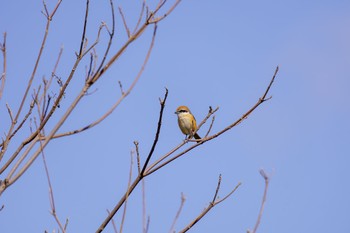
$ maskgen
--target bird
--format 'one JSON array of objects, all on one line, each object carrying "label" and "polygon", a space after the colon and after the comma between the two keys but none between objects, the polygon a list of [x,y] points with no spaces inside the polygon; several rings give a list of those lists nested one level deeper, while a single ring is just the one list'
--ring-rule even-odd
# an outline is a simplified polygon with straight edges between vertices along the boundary
[{"label": "bird", "polygon": [[175,114],[177,114],[178,118],[178,123],[179,127],[183,134],[184,134],[190,139],[193,137],[198,140],[202,138],[196,133],[197,127],[196,119],[195,118],[188,107],[186,106],[179,106],[176,110]]}]

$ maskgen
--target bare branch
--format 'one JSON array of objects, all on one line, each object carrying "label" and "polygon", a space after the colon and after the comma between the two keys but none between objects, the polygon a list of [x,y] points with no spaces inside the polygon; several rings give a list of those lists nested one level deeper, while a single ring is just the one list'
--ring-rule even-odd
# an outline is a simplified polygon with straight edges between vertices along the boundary
[{"label": "bare branch", "polygon": [[142,214],[143,218],[142,220],[143,224],[142,225],[143,229],[143,233],[146,233],[148,228],[148,224],[146,222],[146,194],[145,179],[142,179],[142,208]]},{"label": "bare branch", "polygon": [[49,20],[49,14],[45,0],[43,0],[43,4],[45,12],[44,11],[40,11],[43,13],[47,20]]},{"label": "bare branch", "polygon": [[[42,156],[44,166],[49,188],[49,197],[51,209],[51,213],[55,219],[59,227],[63,233],[65,233],[66,227],[66,225],[64,228],[60,221],[57,215],[56,210],[53,190],[50,177],[45,154],[42,146],[42,142],[40,141],[41,154]],[[38,127],[37,123],[34,119],[35,126]],[[43,135],[45,133],[43,129],[42,131]],[[38,110],[40,111],[39,107]],[[66,224],[67,226],[67,223]]]},{"label": "bare branch", "polygon": [[[216,112],[219,110],[219,107],[215,107],[217,108],[213,110],[211,106],[209,106],[209,110],[207,116],[199,123],[195,132],[193,133],[195,133],[201,128],[203,124],[205,124],[208,119]],[[212,122],[204,138],[207,137],[211,129],[215,117],[213,116]],[[193,141],[198,143],[204,139],[192,139],[188,138],[187,141]]]},{"label": "bare branch", "polygon": [[[47,19],[47,22],[44,35],[36,62],[35,63],[34,68],[31,75],[30,79],[29,79],[27,87],[25,93],[23,97],[19,108],[15,117],[15,120],[16,122],[21,112],[30,89],[36,73],[39,63],[41,59],[41,56],[45,47],[47,37],[49,32],[50,24],[51,21],[58,8],[59,7],[62,0],[59,0],[56,5],[54,9]],[[46,5],[44,1],[44,6],[47,12],[47,10]]]},{"label": "bare branch", "polygon": [[146,229],[144,233],[148,233],[149,228],[150,224],[150,217],[148,216],[147,220]]},{"label": "bare branch", "polygon": [[109,31],[108,27],[106,26],[107,29],[110,37],[109,40],[108,44],[105,51],[104,55],[98,68],[95,74],[100,72],[105,63],[106,59],[111,47],[113,38],[114,37],[115,29],[115,18],[114,7],[113,0],[110,0],[111,11],[112,23],[112,31]]},{"label": "bare branch", "polygon": [[141,176],[144,176],[145,173],[144,173],[146,169],[151,157],[153,154],[155,148],[157,144],[159,138],[162,121],[163,112],[165,107],[165,103],[168,95],[168,89],[166,89],[166,94],[165,92],[164,100],[160,101],[161,106],[158,123],[157,130],[153,144],[145,162],[141,171]]},{"label": "bare branch", "polygon": [[[156,23],[162,20],[168,16],[177,6],[181,1],[182,0],[177,0],[172,6],[163,16],[159,17],[156,18],[148,21],[150,23]],[[155,12],[156,13],[163,5],[164,3],[165,5],[166,0],[162,1],[161,1],[159,6]]]},{"label": "bare branch", "polygon": [[260,223],[263,213],[264,208],[265,206],[267,195],[268,188],[269,184],[269,180],[270,180],[268,175],[267,175],[263,169],[262,169],[259,171],[262,177],[264,178],[265,182],[265,187],[263,196],[259,213],[255,226],[252,232],[251,232],[248,230],[249,233],[256,233]]},{"label": "bare branch", "polygon": [[14,123],[14,120],[12,111],[8,104],[6,102],[6,106],[11,120],[11,123]]},{"label": "bare branch", "polygon": [[7,60],[6,43],[7,33],[5,32],[3,36],[4,37],[3,42],[4,43],[0,43],[0,50],[2,51],[3,57],[3,70],[0,77],[1,84],[0,85],[0,100],[1,100],[3,93],[3,89],[4,91],[6,77],[7,69]]},{"label": "bare branch", "polygon": [[220,173],[217,186],[214,196],[212,200],[212,203],[216,203],[215,202],[217,198],[218,193],[220,188],[222,177]]},{"label": "bare branch", "polygon": [[118,7],[120,15],[121,15],[125,29],[127,34],[128,38],[130,38],[130,31],[127,25],[127,23],[121,7]]},{"label": "bare branch", "polygon": [[134,34],[135,34],[138,29],[140,25],[141,21],[142,20],[145,9],[146,4],[145,0],[144,0],[142,4],[142,6],[140,14],[136,25],[133,32],[131,33]]},{"label": "bare branch", "polygon": [[175,217],[171,227],[169,233],[173,233],[174,231],[175,226],[178,219],[181,213],[183,207],[186,200],[186,199],[183,193],[181,193],[181,201],[180,206]]},{"label": "bare branch", "polygon": [[[154,12],[150,13],[145,23],[136,31],[120,49],[107,63],[104,67],[95,74],[94,78],[92,78],[91,82],[93,83],[97,81],[105,71],[107,71],[110,67],[124,52],[129,45],[142,35],[146,28],[151,24],[155,24],[160,21],[163,19],[161,19],[153,22],[149,22],[160,9],[162,5],[158,5]],[[180,1],[178,0],[171,8],[172,10],[167,12],[171,13],[170,12],[177,6]]]},{"label": "bare branch", "polygon": [[123,89],[121,81],[118,81],[118,82],[120,89],[122,95],[126,94],[125,93]]},{"label": "bare branch", "polygon": [[217,187],[214,195],[212,200],[209,204],[207,208],[200,214],[189,224],[182,230],[178,233],[183,233],[188,231],[190,229],[206,215],[213,207],[220,203],[235,192],[241,184],[242,183],[238,183],[236,186],[223,200],[219,201],[218,202],[217,198],[221,183],[221,173],[218,180],[218,182]]},{"label": "bare branch", "polygon": [[215,115],[213,115],[211,123],[207,132],[205,136],[203,137],[207,137],[209,134],[212,128],[213,124],[215,120]]},{"label": "bare branch", "polygon": [[58,0],[58,1],[55,7],[49,17],[49,20],[53,20],[52,19],[56,12],[58,8],[62,1],[63,0]]},{"label": "bare branch", "polygon": [[139,143],[138,141],[134,141],[135,149],[136,153],[137,163],[138,174],[140,174],[141,170],[140,165],[140,161],[139,146],[138,147]]},{"label": "bare branch", "polygon": [[[113,229],[115,233],[118,233],[116,225],[114,219],[111,220],[112,222]],[[107,208],[107,213],[110,214],[110,212]]]},{"label": "bare branch", "polygon": [[82,49],[82,54],[77,54],[78,60],[79,60],[86,56],[90,51],[94,49],[97,44],[99,43],[102,30],[104,28],[106,28],[107,32],[108,30],[105,23],[103,21],[99,27],[96,38],[94,42],[91,46],[87,48],[87,38],[84,43],[84,47]]},{"label": "bare branch", "polygon": [[[53,105],[51,109],[46,116],[42,121],[36,132],[32,133],[28,138],[24,140],[20,146],[16,151],[13,157],[20,152],[25,145],[35,140],[52,115],[54,113],[65,93],[65,91],[73,77],[75,73],[77,67],[84,55],[79,54],[67,79],[61,87],[60,92]],[[76,106],[80,100],[84,95],[90,86],[89,85],[85,85],[81,92],[80,92],[66,112],[61,118],[48,135],[42,145],[44,149],[54,135]],[[15,182],[30,166],[39,155],[40,153],[40,147],[32,156],[18,173],[12,179],[8,181],[7,185],[0,187],[0,194],[9,186]],[[42,49],[40,50],[39,57],[40,57],[45,43],[48,31],[46,31],[42,45]],[[26,150],[19,161],[22,162],[29,152],[30,151]],[[85,33],[86,24],[87,20],[85,20],[84,31],[82,37],[82,45],[85,37],[84,33]],[[22,102],[16,117],[20,114],[19,113],[23,106],[25,97],[23,98]],[[19,164],[16,164],[10,173],[12,177],[13,171],[17,169]],[[27,88],[31,87],[32,77]],[[33,72],[32,76],[33,78],[36,70],[36,67]],[[5,147],[7,145],[8,138],[4,143]],[[49,23],[51,21],[48,21],[46,30],[48,29]],[[10,132],[13,130],[13,126],[10,127]],[[36,65],[37,66],[39,60],[38,58]],[[27,96],[27,90],[25,96]],[[58,8],[56,6],[55,10]],[[87,17],[87,14],[84,16]],[[61,2],[60,0],[58,4]]]},{"label": "bare branch", "polygon": [[279,66],[276,67],[276,68],[273,76],[270,83],[269,84],[269,85],[266,90],[264,94],[261,98],[262,101],[264,101],[268,100],[272,98],[272,96],[271,96],[266,99],[266,95],[267,95],[276,77],[279,70]]},{"label": "bare branch", "polygon": [[221,199],[216,200],[215,203],[218,204],[224,201],[234,193],[242,183],[240,182],[239,182],[234,189],[223,198]]},{"label": "bare branch", "polygon": [[[8,141],[3,141],[0,145],[2,148],[1,152],[0,153],[0,162],[7,148],[7,144],[6,147],[4,144],[9,142],[14,135],[15,137],[15,135],[24,124],[31,114],[33,109],[35,105],[35,101],[33,100],[30,105],[30,107],[27,113],[21,122],[9,137],[7,137],[8,139]],[[15,153],[6,163],[0,170],[0,175],[4,171],[17,155],[19,153]],[[19,152],[24,146],[23,142],[20,147],[20,150],[17,151]]]},{"label": "bare branch", "polygon": [[88,18],[89,8],[89,0],[87,0],[86,3],[85,15],[84,19],[84,23],[82,37],[81,41],[80,46],[78,57],[81,57],[83,53],[83,48],[85,43],[86,33],[87,22]]},{"label": "bare branch", "polygon": [[91,67],[93,67],[94,55],[92,51],[90,54],[90,60],[88,72],[87,72],[85,80],[87,82],[90,78],[92,71],[93,68]]},{"label": "bare branch", "polygon": [[[62,0],[58,0],[58,1],[54,9],[47,19],[47,21],[45,31],[41,45],[32,73],[30,77],[24,94],[16,114],[14,118],[13,122],[17,122],[19,117],[21,113],[26,100],[28,96],[29,91],[31,87],[38,67],[41,59],[41,56],[45,47],[46,41],[46,40],[48,36],[50,25],[50,23],[53,17],[60,5],[61,1]],[[11,125],[8,131],[7,136],[3,143],[2,144],[2,150],[0,154],[0,158],[2,158],[3,154],[6,150],[11,138],[14,134],[13,131],[15,127],[15,124],[11,124]],[[34,135],[30,139],[30,141],[26,142],[26,144],[35,138],[36,136],[40,131],[39,131]],[[46,8],[45,1],[44,3],[44,7]],[[21,122],[23,122],[27,119],[25,117],[25,120]],[[1,189],[0,192],[1,194]]]},{"label": "bare branch", "polygon": [[111,212],[97,230],[96,232],[98,233],[102,232],[113,217],[124,203],[127,198],[132,192],[139,183],[145,176],[144,175],[144,170],[147,166],[147,164],[149,161],[153,153],[155,147],[157,143],[159,135],[163,111],[168,92],[167,93],[167,89],[166,88],[166,93],[163,101],[161,101],[161,106],[160,117],[159,117],[157,130],[155,138],[153,145],[145,162],[141,171],[137,177],[134,181],[129,187],[129,188],[116,205]]},{"label": "bare branch", "polygon": [[131,152],[130,154],[131,160],[130,160],[129,177],[128,184],[126,194],[127,194],[126,197],[124,205],[123,215],[122,216],[122,220],[120,225],[120,229],[119,232],[122,233],[125,219],[126,215],[127,206],[128,202],[129,192],[127,191],[129,191],[132,178],[132,174],[133,158],[133,152]]},{"label": "bare branch", "polygon": [[147,168],[146,173],[146,174],[150,174],[150,170],[151,172],[153,168],[167,158],[174,153],[179,149],[186,144],[186,141],[184,141],[178,145],[173,149],[171,150],[167,153],[157,160]]},{"label": "bare branch", "polygon": [[[256,104],[252,107],[237,120],[228,126],[217,133],[211,136],[202,139],[198,141],[198,143],[193,145],[171,158],[161,163],[159,162],[161,161],[168,157],[177,150],[185,144],[186,144],[186,141],[182,143],[176,147],[170,152],[165,155],[160,159],[155,162],[147,168],[146,173],[147,176],[151,174],[166,165],[185,154],[195,148],[208,141],[212,140],[216,138],[222,134],[236,126],[246,119],[254,110],[267,100],[266,97],[270,88],[272,84],[273,83],[278,71],[278,67],[277,67],[273,76],[267,88],[264,93],[259,99]],[[209,116],[210,114],[210,110],[208,114]],[[206,117],[205,120],[207,119]]]},{"label": "bare branch", "polygon": [[111,114],[119,105],[123,100],[123,99],[127,97],[133,89],[140,78],[147,64],[151,54],[154,45],[157,27],[155,26],[153,35],[151,43],[148,51],[143,64],[133,82],[130,86],[126,92],[123,92],[122,96],[118,99],[116,103],[102,116],[99,119],[92,123],[82,128],[68,132],[63,133],[53,136],[53,138],[56,138],[71,135],[82,132],[95,126],[101,122]]},{"label": "bare branch", "polygon": [[209,106],[208,114],[207,115],[200,123],[199,125],[198,123],[198,129],[200,129],[202,125],[206,123],[206,122],[213,114],[219,110],[219,107],[217,107],[213,110],[211,106]]}]

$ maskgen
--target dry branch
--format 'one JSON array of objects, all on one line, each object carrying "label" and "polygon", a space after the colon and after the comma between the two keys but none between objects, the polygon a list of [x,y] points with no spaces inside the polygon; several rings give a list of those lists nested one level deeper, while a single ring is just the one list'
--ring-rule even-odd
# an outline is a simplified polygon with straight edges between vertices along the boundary
[{"label": "dry branch", "polygon": [[173,221],[172,225],[169,231],[169,233],[173,233],[174,231],[175,226],[178,219],[181,213],[183,207],[186,200],[186,199],[183,193],[181,193],[181,201],[180,206]]},{"label": "dry branch", "polygon": [[253,231],[248,230],[248,233],[256,233],[258,228],[260,224],[260,223],[263,213],[266,201],[268,188],[270,179],[269,177],[263,169],[261,169],[260,172],[261,176],[264,178],[265,184],[264,192],[263,197],[261,203],[260,211],[259,212],[256,223],[254,227]]},{"label": "dry branch", "polygon": [[[186,144],[189,140],[186,140],[177,146],[172,150],[148,167],[145,175],[147,176],[151,174],[161,168],[178,158],[195,148],[205,143],[214,139],[236,126],[248,118],[249,115],[258,107],[263,103],[268,100],[272,98],[270,97],[266,98],[267,95],[276,77],[278,70],[278,66],[277,66],[273,76],[270,82],[262,96],[258,99],[257,103],[252,107],[237,120],[225,128],[216,133],[208,137],[203,138],[196,143],[197,144],[192,145],[186,149],[176,155],[161,163],[161,161],[165,160],[166,159],[176,151]],[[204,120],[208,119],[210,115],[214,113],[217,109],[212,112],[210,110],[207,116]]]},{"label": "dry branch", "polygon": [[[59,0],[51,14],[47,13],[47,20],[46,24],[45,31],[41,45],[32,73],[30,77],[24,94],[18,109],[16,113],[13,121],[8,131],[6,138],[3,142],[2,144],[2,148],[0,154],[0,161],[3,156],[7,150],[7,148],[10,142],[16,124],[18,120],[28,96],[29,91],[31,87],[38,67],[41,60],[41,56],[45,47],[47,37],[49,32],[50,26],[51,21],[53,17],[61,2],[61,0]],[[45,1],[44,4],[45,11],[48,12],[46,6]],[[0,195],[1,193],[1,186],[0,188]],[[34,139],[35,136],[31,138]],[[36,132],[39,133],[40,131]]]},{"label": "dry branch", "polygon": [[[191,150],[202,144],[215,138],[236,126],[244,120],[259,106],[264,102],[270,99],[272,97],[266,98],[266,97],[276,77],[278,71],[278,67],[277,67],[271,80],[265,91],[256,104],[252,107],[240,118],[222,130],[215,134],[211,136],[204,138],[198,143],[193,145],[171,158],[163,162],[162,161],[164,160],[187,143],[189,141],[186,140],[177,146],[148,167],[148,163],[152,155],[153,155],[154,149],[157,143],[160,132],[162,116],[167,94],[167,91],[164,100],[165,101],[161,101],[161,108],[156,135],[153,145],[140,173],[138,176],[130,186],[129,190],[124,194],[109,215],[101,225],[96,232],[102,232],[106,226],[124,203],[128,195],[130,195],[132,192],[142,179],[165,166],[171,162],[185,154]],[[203,121],[205,122],[218,108],[213,111],[210,107],[208,115]],[[225,199],[233,193],[240,184],[240,182],[233,191],[224,198]],[[219,203],[222,201],[218,201],[217,205]],[[206,214],[205,212],[202,217]],[[219,182],[218,188],[220,184]],[[216,198],[216,194],[214,197]]]},{"label": "dry branch", "polygon": [[160,101],[160,105],[161,105],[158,123],[156,132],[154,142],[148,155],[146,160],[143,165],[142,168],[137,177],[134,181],[129,187],[129,188],[110,213],[97,230],[96,232],[102,232],[110,221],[120,208],[125,202],[128,197],[139,183],[145,177],[144,172],[147,165],[154,152],[154,150],[157,144],[160,132],[163,113],[166,101],[168,95],[168,91],[166,88],[166,92],[163,100]]},{"label": "dry branch", "polygon": [[5,32],[3,36],[4,38],[2,43],[0,43],[0,49],[3,55],[3,70],[0,76],[0,83],[1,81],[0,88],[0,100],[1,100],[3,93],[5,85],[6,76],[7,70],[7,58],[6,45],[6,41],[7,33]]},{"label": "dry branch", "polygon": [[190,229],[204,217],[212,208],[226,199],[234,193],[238,188],[241,184],[242,183],[238,183],[234,189],[221,200],[219,200],[217,199],[221,183],[221,173],[218,180],[218,182],[215,193],[212,200],[209,204],[207,208],[200,214],[190,223],[182,230],[179,232],[182,233],[186,232]]}]

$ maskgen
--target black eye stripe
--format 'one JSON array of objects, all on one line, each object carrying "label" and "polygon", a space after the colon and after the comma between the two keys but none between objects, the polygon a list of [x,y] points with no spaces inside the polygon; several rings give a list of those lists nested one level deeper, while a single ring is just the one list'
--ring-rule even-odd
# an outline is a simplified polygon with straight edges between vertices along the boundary
[{"label": "black eye stripe", "polygon": [[180,113],[187,113],[189,111],[185,110],[179,110]]}]

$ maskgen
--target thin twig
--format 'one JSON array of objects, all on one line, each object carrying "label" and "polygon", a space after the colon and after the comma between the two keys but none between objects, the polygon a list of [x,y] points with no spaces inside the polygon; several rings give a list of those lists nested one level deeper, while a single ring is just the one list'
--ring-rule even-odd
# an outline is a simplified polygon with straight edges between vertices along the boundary
[{"label": "thin twig", "polygon": [[147,228],[148,228],[146,224],[147,224],[146,221],[146,194],[145,179],[142,179],[141,183],[142,189],[142,214],[143,218],[142,219],[142,223],[143,233],[146,233],[147,232]]},{"label": "thin twig", "polygon": [[111,11],[112,23],[112,31],[109,31],[107,25],[106,27],[110,37],[104,55],[98,68],[95,73],[95,74],[100,72],[102,68],[103,67],[109,53],[112,43],[115,31],[115,16],[113,0],[110,0]]},{"label": "thin twig", "polygon": [[143,64],[133,82],[128,89],[122,95],[110,109],[102,116],[97,120],[82,128],[75,130],[55,135],[53,138],[57,138],[65,136],[71,135],[82,132],[95,126],[101,122],[111,114],[127,96],[128,96],[135,86],[140,78],[148,62],[154,45],[157,27],[155,26],[153,35],[151,43],[148,51]]},{"label": "thin twig", "polygon": [[[111,220],[113,228],[113,229],[115,233],[118,233],[116,225],[114,219]],[[107,213],[110,214],[110,212],[107,208]]]},{"label": "thin twig", "polygon": [[252,232],[248,231],[248,232],[252,233],[256,233],[258,228],[260,224],[260,223],[263,213],[266,201],[268,188],[269,184],[269,180],[270,180],[268,175],[267,175],[263,169],[262,169],[259,171],[261,175],[264,179],[265,183],[265,187],[260,209],[255,226]]},{"label": "thin twig", "polygon": [[[111,212],[112,213],[108,216],[97,230],[96,232],[99,233],[103,231],[106,226],[125,201],[127,194],[131,194],[131,193],[143,178],[158,170],[172,161],[191,150],[199,145],[203,144],[205,142],[213,139],[217,137],[228,130],[232,128],[247,118],[247,116],[253,112],[260,104],[267,100],[265,98],[268,92],[269,91],[265,91],[265,92],[261,99],[260,97],[258,102],[239,119],[218,133],[214,135],[203,140],[195,145],[190,147],[177,155],[174,157],[155,167],[152,168],[154,169],[149,169],[145,170],[145,165],[142,170],[142,171],[138,177],[134,180],[126,194],[124,194],[122,198],[119,201]],[[276,76],[278,68],[277,68],[273,77],[268,86],[268,90],[269,90]],[[185,144],[186,143],[182,143],[176,148],[172,150],[175,151],[179,148]],[[240,182],[236,187],[240,186]]]},{"label": "thin twig", "polygon": [[120,228],[119,232],[122,233],[124,225],[124,221],[125,221],[127,207],[129,194],[128,191],[130,188],[130,186],[132,178],[132,174],[133,158],[133,152],[131,152],[130,155],[131,158],[130,163],[129,174],[129,178],[127,188],[126,195],[127,193],[124,205],[124,209],[123,211],[122,218],[120,226]]},{"label": "thin twig", "polygon": [[12,124],[14,120],[12,111],[8,104],[6,102],[6,106],[11,120],[11,122]]},{"label": "thin twig", "polygon": [[[178,154],[171,158],[170,158],[162,163],[158,164],[159,160],[154,163],[147,168],[146,173],[147,176],[151,174],[166,165],[190,151],[195,148],[201,145],[202,144],[214,139],[236,126],[248,118],[249,115],[258,107],[263,103],[268,100],[272,98],[271,97],[267,98],[266,97],[271,86],[274,81],[278,71],[278,65],[271,80],[267,88],[264,93],[258,100],[256,104],[252,107],[237,120],[225,128],[213,135],[205,138],[203,138],[195,144],[184,150]],[[171,152],[175,151],[183,145],[186,143],[181,143],[180,145],[175,148],[177,149]],[[162,160],[166,159],[165,158],[169,157],[169,152],[167,155],[162,157]]]},{"label": "thin twig", "polygon": [[[145,183],[145,179],[142,179],[142,185],[141,183],[142,189],[142,229],[143,233],[146,233],[146,198]],[[134,141],[135,148],[137,161],[137,166],[138,176],[141,176],[141,171],[139,147],[139,145],[138,141]]]},{"label": "thin twig", "polygon": [[239,182],[234,189],[223,198],[221,199],[216,200],[216,202],[214,203],[218,204],[224,201],[234,193],[242,183],[240,182]]},{"label": "thin twig", "polygon": [[211,202],[209,204],[204,210],[201,214],[200,214],[190,223],[182,230],[178,233],[183,233],[188,231],[190,229],[204,217],[213,207],[220,203],[235,192],[241,184],[242,183],[238,183],[234,189],[222,200],[217,200],[218,193],[220,188],[221,180],[221,176],[220,174],[218,181],[217,187],[214,195]]},{"label": "thin twig", "polygon": [[[23,140],[21,144],[17,149],[15,153],[11,157],[15,158],[22,149],[26,145],[37,139],[39,134],[53,114],[59,105],[59,103],[64,95],[66,89],[73,77],[76,69],[82,58],[82,57],[76,59],[75,63],[68,78],[65,82],[61,88],[60,92],[51,109],[44,120],[41,123],[36,132],[32,133],[27,139]],[[79,100],[82,98],[84,91],[81,91],[75,101],[76,103],[73,103],[67,111],[62,117],[49,134],[47,140],[44,141],[42,145],[44,149],[51,139],[54,133],[56,133],[58,129],[63,123],[69,115],[76,105]],[[40,147],[32,156],[29,160],[17,174],[10,180],[9,178],[10,174],[7,178],[9,182],[4,186],[0,186],[0,194],[8,187],[14,183],[30,166],[39,155],[41,151]],[[26,150],[19,161],[23,161],[29,152],[29,150]],[[23,106],[25,97],[23,99],[20,108],[16,115],[15,120]],[[54,11],[56,12],[58,5],[62,2],[59,0],[56,6]],[[44,46],[44,42],[43,41],[42,46],[39,55],[41,56],[42,51]],[[4,141],[4,147],[7,147],[8,141]],[[47,34],[47,29],[45,35],[43,40],[46,41]],[[32,78],[27,88],[32,85]],[[35,67],[32,76],[35,74],[36,69]],[[48,30],[49,21],[48,21],[46,30],[47,28]],[[24,96],[27,97],[27,90]],[[12,125],[9,131],[10,133],[12,129]],[[13,175],[13,172],[10,172],[11,176]],[[53,15],[51,14],[51,20]],[[38,64],[38,58],[37,61]]]},{"label": "thin twig", "polygon": [[[161,108],[160,117],[158,121],[158,125],[154,142],[149,154],[144,164],[142,169],[137,177],[129,187],[129,188],[116,205],[111,212],[96,231],[98,233],[102,232],[110,221],[120,208],[125,202],[126,198],[132,193],[135,188],[139,183],[145,176],[143,175],[144,173],[145,164],[148,163],[148,162],[152,155],[156,144],[157,144],[158,139],[162,120],[161,117],[163,113],[164,108],[167,94],[167,91],[166,93],[163,101],[161,101]],[[148,229],[148,228],[149,227],[145,228]]]},{"label": "thin twig", "polygon": [[174,153],[179,149],[187,143],[184,141],[178,145],[167,153],[158,159],[149,166],[146,171],[146,174],[150,174],[150,171],[157,165],[167,158]]},{"label": "thin twig", "polygon": [[[7,138],[9,139],[8,142],[9,142],[14,135],[15,137],[15,135],[24,124],[31,114],[33,109],[35,105],[35,101],[33,100],[30,105],[30,107],[27,113],[21,122],[13,132],[11,136]],[[27,143],[25,144],[22,142],[20,146],[17,150],[6,162],[0,169],[0,175],[8,167]],[[3,141],[0,145],[2,148],[2,150],[0,152],[0,161],[1,161],[5,152],[7,147],[4,146],[5,141]]]},{"label": "thin twig", "polygon": [[130,38],[130,31],[127,25],[127,23],[121,7],[118,7],[120,15],[121,15],[124,26],[127,34],[128,38]]},{"label": "thin twig", "polygon": [[88,18],[89,8],[89,0],[87,0],[86,3],[85,13],[84,22],[82,37],[81,41],[80,46],[78,57],[80,57],[83,53],[84,52],[83,49],[85,43],[86,45],[85,41],[86,35],[86,30]]},{"label": "thin twig", "polygon": [[[44,151],[42,147],[42,143],[40,140],[41,153],[45,170],[46,175],[48,183],[49,189],[49,196],[51,208],[51,213],[55,219],[58,225],[62,232],[63,233],[67,232],[65,230],[65,228],[61,223],[57,215],[56,210],[54,198],[54,195],[52,186],[51,181],[47,164],[46,159],[46,155],[45,157]],[[44,135],[44,130],[43,133]],[[35,123],[36,125],[36,122]],[[37,128],[37,125],[36,126]]]},{"label": "thin twig", "polygon": [[[172,6],[163,16],[155,18],[156,19],[149,20],[149,23],[156,23],[162,20],[168,16],[177,6],[181,1],[182,0],[177,0]],[[159,9],[161,8],[164,3],[165,5],[166,0],[164,0],[160,5],[158,8]]]},{"label": "thin twig", "polygon": [[213,110],[211,106],[209,106],[209,108],[208,112],[206,116],[198,125],[198,129],[200,129],[202,125],[206,123],[206,122],[213,114],[219,110],[219,107],[217,107]]},{"label": "thin twig", "polygon": [[106,28],[107,32],[108,31],[105,23],[102,22],[98,29],[96,38],[93,44],[88,47],[87,46],[88,42],[87,44],[87,38],[85,43],[84,41],[84,46],[82,50],[83,51],[81,55],[77,54],[78,59],[82,59],[81,58],[86,56],[90,51],[94,49],[99,42],[100,40],[101,33],[103,28]]},{"label": "thin twig", "polygon": [[134,34],[135,34],[135,33],[138,29],[140,25],[141,21],[142,20],[145,9],[146,4],[145,0],[144,0],[142,4],[142,6],[140,14],[137,22],[133,32],[131,33]]},{"label": "thin twig", "polygon": [[[105,71],[109,69],[112,64],[123,54],[128,46],[141,36],[147,27],[151,24],[155,24],[162,20],[151,21],[155,15],[161,8],[161,6],[158,6],[154,11],[150,13],[145,23],[134,33],[120,49],[107,63],[107,64],[97,72],[91,80],[92,83],[96,82],[102,75]],[[179,0],[170,8],[172,9],[169,13],[173,10],[174,10],[180,1]]]},{"label": "thin twig", "polygon": [[151,156],[152,156],[158,141],[160,133],[162,121],[163,112],[165,107],[165,103],[168,95],[168,89],[166,89],[166,94],[165,92],[164,100],[161,100],[160,103],[161,107],[159,117],[158,123],[157,130],[153,144],[145,162],[141,171],[141,176],[144,176],[144,173],[150,160]]},{"label": "thin twig", "polygon": [[213,124],[215,120],[215,115],[213,115],[211,123],[207,132],[205,136],[203,137],[207,137],[211,131]]},{"label": "thin twig", "polygon": [[88,81],[90,78],[92,71],[93,62],[94,58],[93,52],[91,52],[90,55],[90,60],[88,72],[87,72],[85,80]]},{"label": "thin twig", "polygon": [[150,224],[150,216],[148,216],[147,221],[145,233],[148,233],[149,228]]},{"label": "thin twig", "polygon": [[47,20],[49,20],[49,14],[45,0],[43,0],[43,4],[45,12],[41,11],[43,13]]},{"label": "thin twig", "polygon": [[138,174],[140,174],[141,170],[140,165],[140,158],[139,147],[139,143],[138,141],[134,141],[135,149],[136,153],[137,163]]},{"label": "thin twig", "polygon": [[212,204],[213,202],[214,204],[217,198],[218,194],[221,184],[222,177],[220,173],[217,186],[214,196],[212,200]]},{"label": "thin twig", "polygon": [[3,89],[4,91],[6,77],[7,71],[7,59],[6,44],[6,40],[7,34],[6,31],[3,35],[3,41],[4,42],[0,43],[0,50],[2,51],[3,59],[3,70],[0,77],[1,84],[0,87],[0,100],[1,100],[3,93]]},{"label": "thin twig", "polygon": [[174,231],[175,226],[178,219],[181,213],[183,207],[186,200],[186,199],[183,193],[181,193],[181,201],[180,206],[177,212],[171,227],[169,233],[173,233]]},{"label": "thin twig", "polygon": [[[56,5],[54,10],[53,11],[49,16],[46,23],[45,31],[41,45],[35,64],[31,75],[28,81],[28,83],[20,104],[16,114],[14,118],[14,120],[9,129],[6,138],[2,144],[2,149],[0,153],[0,158],[2,158],[4,152],[6,151],[12,135],[16,124],[21,113],[26,100],[28,96],[29,91],[31,88],[39,63],[41,59],[41,56],[45,47],[47,37],[49,32],[50,24],[51,21],[61,2],[61,0],[59,0]],[[31,138],[32,140],[35,136]],[[37,132],[38,133],[41,131]],[[1,189],[0,192],[1,194]]]},{"label": "thin twig", "polygon": [[118,82],[120,89],[122,95],[126,94],[125,93],[123,89],[123,87],[121,81],[118,81]]},{"label": "thin twig", "polygon": [[[7,177],[8,182],[7,185],[10,185],[11,183],[10,179],[15,172],[26,157],[32,148],[35,144],[36,143],[32,143],[26,150],[19,160],[17,161],[10,171]],[[20,146],[10,158],[10,159],[6,161],[5,165],[0,169],[0,173],[2,173],[12,162],[17,156],[21,150],[24,146],[23,141],[21,145],[22,146]],[[40,91],[40,87],[39,85],[38,92],[35,93],[35,96],[33,96],[33,100],[31,100],[35,103],[38,103],[37,98],[38,100],[38,95]],[[37,142],[37,139],[39,138],[34,138],[33,141]],[[38,155],[41,153],[40,148],[38,150]],[[39,106],[38,109],[40,110]]]}]

